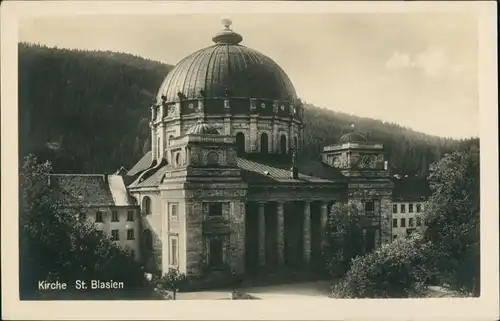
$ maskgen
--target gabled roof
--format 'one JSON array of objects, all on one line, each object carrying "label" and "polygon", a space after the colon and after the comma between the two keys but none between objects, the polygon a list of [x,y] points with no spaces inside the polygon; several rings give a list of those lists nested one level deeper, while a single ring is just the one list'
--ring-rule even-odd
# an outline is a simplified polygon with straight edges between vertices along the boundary
[{"label": "gabled roof", "polygon": [[141,177],[139,177],[133,182],[129,185],[130,188],[147,187],[156,187],[160,185],[163,177],[167,171],[168,169],[168,165],[164,165],[156,170],[156,171],[149,176],[144,179],[145,180],[140,181]]},{"label": "gabled roof", "polygon": [[124,182],[121,176],[115,175],[89,174],[51,174],[48,179],[50,186],[55,194],[56,198],[60,201],[62,206],[101,206],[105,207],[116,206],[135,206],[134,199],[129,196]]},{"label": "gabled roof", "polygon": [[133,176],[141,172],[146,169],[151,165],[152,161],[152,151],[148,151],[132,168],[128,171],[127,175],[132,176]]},{"label": "gabled roof", "polygon": [[267,183],[271,184],[282,183],[336,183],[344,180],[344,176],[336,169],[328,165],[318,161],[307,161],[297,164],[299,174],[297,179],[291,178],[291,164],[284,160],[273,159],[271,158],[255,160],[240,157],[237,160],[238,167],[242,170],[243,179],[248,183]]}]

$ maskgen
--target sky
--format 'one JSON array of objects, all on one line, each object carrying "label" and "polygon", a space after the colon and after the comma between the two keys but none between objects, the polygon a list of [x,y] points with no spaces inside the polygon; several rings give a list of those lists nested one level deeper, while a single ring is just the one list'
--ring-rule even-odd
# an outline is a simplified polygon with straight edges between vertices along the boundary
[{"label": "sky", "polygon": [[171,64],[175,64],[184,57],[201,48],[212,45],[212,36],[223,28],[220,19],[228,16],[233,22],[231,28],[243,36],[243,45],[253,48],[270,57],[280,65],[291,79],[300,98],[315,105],[350,114],[392,122],[429,134],[457,138],[479,136],[478,77],[478,34],[476,17],[471,13],[415,13],[338,13],[316,14],[246,14],[222,15],[212,14],[114,15],[58,16],[35,18],[21,21],[19,27],[19,41],[36,43],[64,48],[120,51]]}]

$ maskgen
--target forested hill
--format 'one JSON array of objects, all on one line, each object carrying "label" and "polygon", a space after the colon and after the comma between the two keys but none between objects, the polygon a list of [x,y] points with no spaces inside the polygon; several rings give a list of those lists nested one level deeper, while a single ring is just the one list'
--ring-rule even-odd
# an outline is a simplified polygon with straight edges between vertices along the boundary
[{"label": "forested hill", "polygon": [[146,141],[150,135],[149,130],[149,108],[163,79],[172,67],[161,63],[122,53],[80,51],[50,48],[25,44],[19,44],[19,90],[20,150],[21,156],[29,152],[34,152],[44,159],[51,159],[57,172],[110,172],[122,165],[129,167],[148,150],[149,145]]},{"label": "forested hill", "polygon": [[[129,169],[150,147],[150,136],[148,124],[149,107],[165,75],[171,70],[172,66],[123,53],[98,52],[58,49],[26,44],[19,44],[19,81],[20,157],[32,151],[42,159],[52,160],[56,172],[112,172],[122,165]],[[349,129],[350,124],[354,123],[359,131],[368,134],[369,138],[386,145],[391,168],[396,173],[412,175],[423,174],[428,165],[445,152],[455,148],[459,142],[430,136],[376,120],[356,117],[319,108],[306,104],[305,116],[306,126],[306,145],[301,152],[302,156],[317,158],[323,145],[337,142],[340,136]]]}]

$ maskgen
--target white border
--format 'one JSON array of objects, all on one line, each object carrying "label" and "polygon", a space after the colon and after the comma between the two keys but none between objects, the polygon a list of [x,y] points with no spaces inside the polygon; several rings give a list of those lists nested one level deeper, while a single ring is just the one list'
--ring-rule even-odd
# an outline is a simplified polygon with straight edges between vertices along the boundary
[{"label": "white border", "polygon": [[[2,307],[3,317],[7,319],[49,319],[53,320],[84,319],[196,319],[215,320],[246,319],[288,319],[292,320],[309,319],[325,320],[334,319],[381,319],[385,320],[418,319],[496,320],[499,316],[498,265],[498,146],[497,101],[496,2],[274,2],[220,2],[98,1],[40,1],[36,2],[4,1],[1,7],[1,84],[2,179],[1,183],[2,199]],[[17,21],[21,17],[55,14],[134,14],[215,13],[224,14],[247,13],[310,13],[343,12],[361,13],[388,12],[445,11],[452,10],[476,10],[479,18],[480,46],[479,59],[481,166],[481,250],[482,298],[470,299],[364,300],[341,300],[323,299],[294,302],[294,300],[206,301],[126,301],[20,302],[18,298],[18,258],[17,243],[18,231],[17,120]]]}]

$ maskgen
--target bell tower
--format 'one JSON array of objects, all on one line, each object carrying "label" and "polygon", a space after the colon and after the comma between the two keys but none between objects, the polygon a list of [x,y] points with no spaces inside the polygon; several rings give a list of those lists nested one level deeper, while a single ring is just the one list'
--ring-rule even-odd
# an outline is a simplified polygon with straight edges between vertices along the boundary
[{"label": "bell tower", "polygon": [[338,144],[323,147],[322,158],[323,162],[340,170],[343,175],[348,178],[348,203],[355,204],[363,218],[362,222],[364,230],[365,244],[365,250],[370,251],[384,243],[391,242],[392,238],[391,216],[392,206],[392,196],[393,184],[389,176],[388,163],[384,158],[384,149],[382,144],[368,141],[364,135],[354,131],[354,125],[351,125],[351,131],[341,137]]}]

